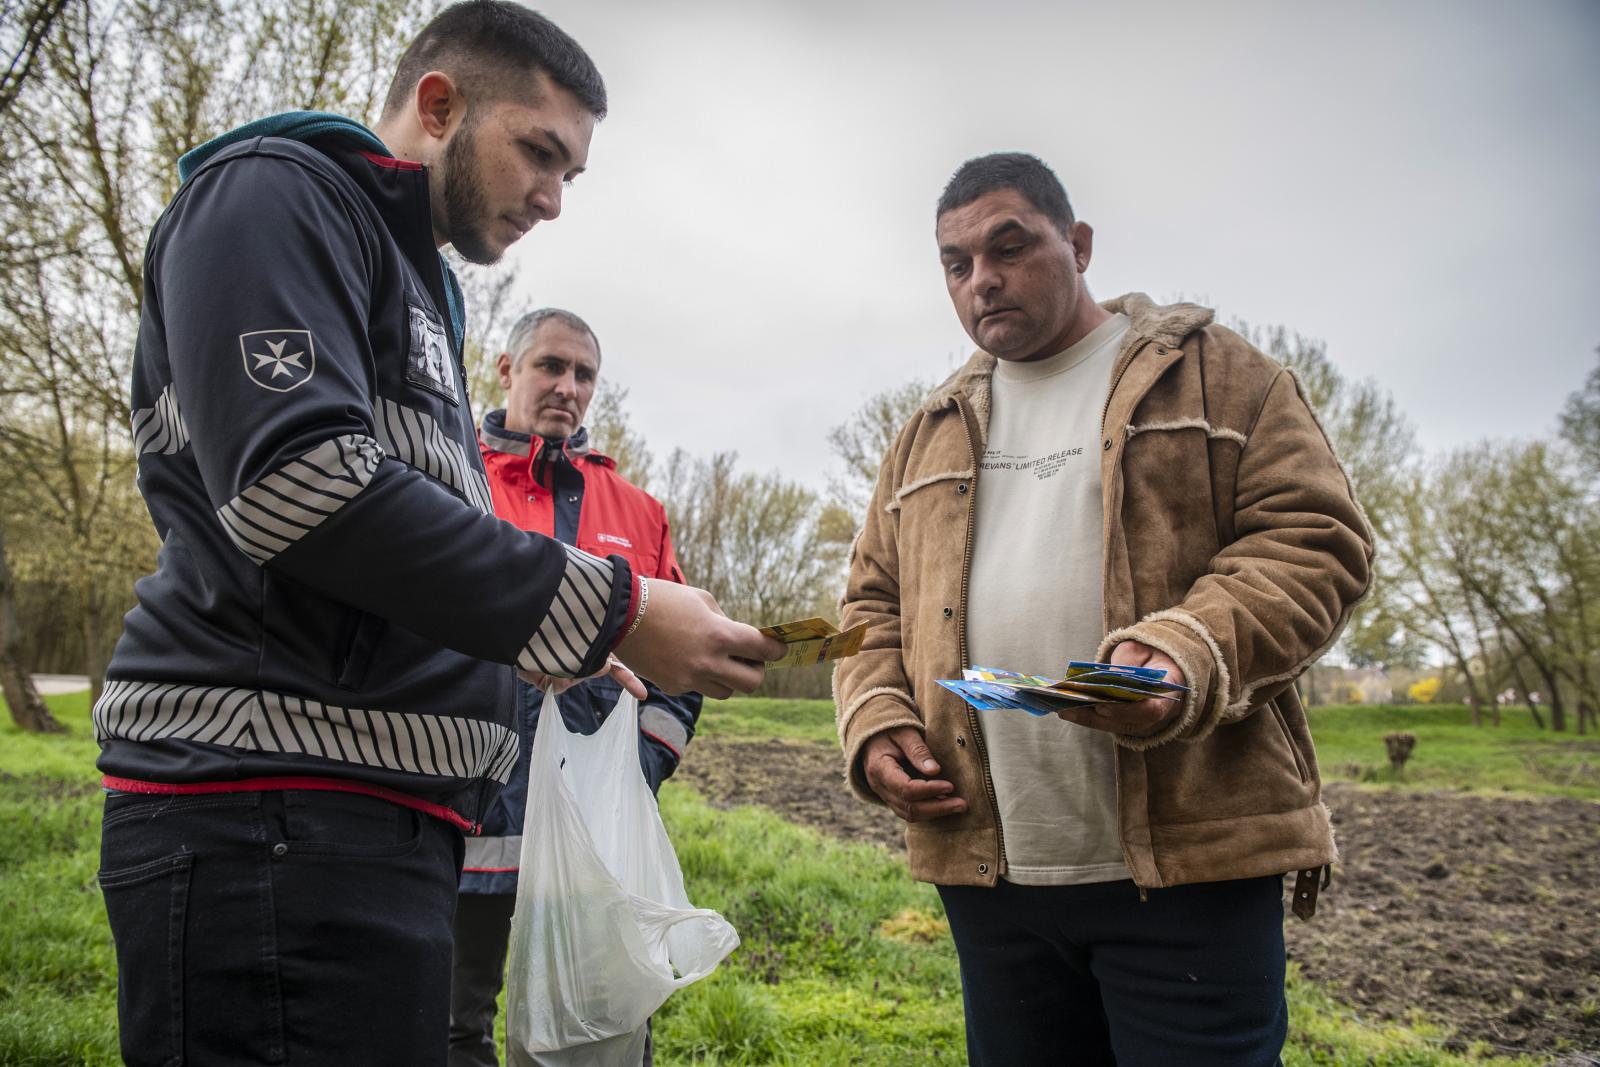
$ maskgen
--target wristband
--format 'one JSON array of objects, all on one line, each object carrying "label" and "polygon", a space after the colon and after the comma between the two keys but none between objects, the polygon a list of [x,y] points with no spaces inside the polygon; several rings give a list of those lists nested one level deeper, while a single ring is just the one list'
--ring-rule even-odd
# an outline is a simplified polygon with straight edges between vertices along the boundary
[{"label": "wristband", "polygon": [[631,636],[641,623],[645,614],[648,598],[648,582],[646,577],[640,573],[637,578],[639,588],[638,605],[634,616],[623,638]]}]

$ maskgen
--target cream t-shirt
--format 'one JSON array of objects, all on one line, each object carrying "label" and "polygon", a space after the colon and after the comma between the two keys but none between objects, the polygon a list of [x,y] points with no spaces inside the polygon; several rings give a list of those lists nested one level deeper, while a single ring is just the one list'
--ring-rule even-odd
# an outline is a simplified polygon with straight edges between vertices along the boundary
[{"label": "cream t-shirt", "polygon": [[[972,664],[1059,678],[1070,660],[1092,657],[1102,639],[1102,519],[1100,422],[1109,382],[1129,320],[1118,313],[1062,353],[1026,364],[1000,360],[994,372],[988,438],[977,483],[975,528],[967,613],[968,646]],[[1081,884],[1128,878],[1117,829],[1113,739],[1109,734],[1046,716],[1003,710],[978,712],[998,802],[1009,881],[1031,885]]]}]

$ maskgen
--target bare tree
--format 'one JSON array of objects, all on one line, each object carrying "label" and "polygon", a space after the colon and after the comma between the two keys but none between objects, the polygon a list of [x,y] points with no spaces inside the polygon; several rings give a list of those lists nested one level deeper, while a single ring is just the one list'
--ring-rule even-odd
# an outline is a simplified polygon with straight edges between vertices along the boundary
[{"label": "bare tree", "polygon": [[107,652],[104,634],[129,597],[129,575],[149,568],[154,552],[147,521],[133,523],[144,535],[128,536],[127,507],[133,470],[125,389],[143,292],[143,245],[150,227],[177,187],[176,157],[244,120],[291,108],[329,109],[368,119],[387,86],[392,64],[426,12],[419,0],[370,0],[353,5],[330,0],[80,0],[45,11],[47,0],[28,9],[50,15],[49,29],[25,37],[27,78],[12,81],[0,154],[0,392],[7,405],[0,452],[12,477],[3,500],[14,561],[46,559],[57,548],[81,562],[65,579],[74,583],[85,630],[86,670],[98,690]]},{"label": "bare tree", "polygon": [[36,0],[30,3],[19,3],[14,0],[6,0],[0,7],[0,47],[8,58],[6,70],[0,76],[0,115],[4,114],[17,97],[32,70],[39,52],[66,5],[67,0]]},{"label": "bare tree", "polygon": [[1593,480],[1600,481],[1600,364],[1589,373],[1583,388],[1570,394],[1561,414],[1561,437],[1573,451],[1579,462]]},{"label": "bare tree", "polygon": [[4,527],[0,524],[0,695],[4,696],[12,719],[21,729],[32,732],[60,732],[63,728],[53,717],[16,654],[17,622],[14,600],[14,584],[6,553]]},{"label": "bare tree", "polygon": [[823,506],[813,491],[777,475],[739,472],[734,453],[719,453],[707,459],[695,458],[677,449],[664,464],[658,487],[669,516],[680,561],[689,580],[710,590],[730,616],[767,624],[815,612],[835,599],[850,523],[840,519],[836,509]]},{"label": "bare tree", "polygon": [[640,434],[633,429],[627,415],[628,387],[602,377],[584,422],[589,431],[591,447],[615,461],[619,472],[636,486],[648,489],[652,481],[654,464],[653,454]]},{"label": "bare tree", "polygon": [[833,428],[828,435],[828,444],[844,469],[830,480],[830,489],[838,503],[855,515],[858,524],[870,499],[880,466],[902,428],[933,388],[933,384],[925,379],[914,379],[873,394],[847,419]]}]

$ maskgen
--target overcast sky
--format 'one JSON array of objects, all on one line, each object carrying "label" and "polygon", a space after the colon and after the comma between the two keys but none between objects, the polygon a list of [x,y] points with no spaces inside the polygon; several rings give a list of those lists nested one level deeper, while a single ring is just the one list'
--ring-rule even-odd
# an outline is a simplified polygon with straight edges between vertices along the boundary
[{"label": "overcast sky", "polygon": [[951,171],[968,157],[996,150],[1030,150],[1054,167],[1097,239],[1087,281],[1100,299],[1131,290],[1208,302],[1223,318],[1284,325],[1327,342],[1330,356],[1350,377],[1374,377],[1397,397],[1429,449],[1550,432],[1562,402],[1596,363],[1600,318],[1600,3],[982,3],[642,3],[533,1],[588,48],[608,82],[611,109],[557,221],[541,225],[514,250],[520,300],[569,307],[591,321],[605,349],[604,375],[630,388],[629,415],[655,452],[737,450],[746,469],[774,470],[821,488],[834,465],[824,435],[872,393],[917,375],[944,377],[970,350],[943,288],[932,232],[934,202]]}]

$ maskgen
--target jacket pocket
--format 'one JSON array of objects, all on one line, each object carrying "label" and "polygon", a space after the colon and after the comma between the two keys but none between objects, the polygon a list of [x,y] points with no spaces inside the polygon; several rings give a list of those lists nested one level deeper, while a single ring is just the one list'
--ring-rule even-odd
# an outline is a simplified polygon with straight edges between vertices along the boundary
[{"label": "jacket pocket", "polygon": [[386,620],[366,613],[357,613],[356,621],[344,646],[343,654],[336,664],[335,683],[341,688],[354,691],[363,688],[379,643],[387,625]]},{"label": "jacket pocket", "polygon": [[1294,760],[1297,772],[1302,783],[1308,783],[1310,779],[1309,770],[1303,754],[1290,731],[1276,700],[1272,700],[1267,706]]}]

